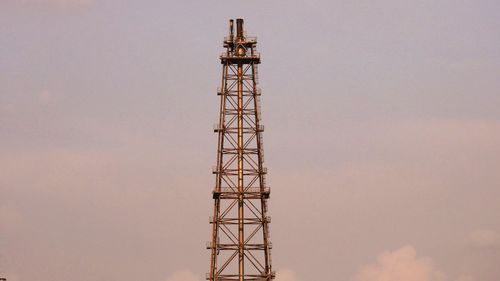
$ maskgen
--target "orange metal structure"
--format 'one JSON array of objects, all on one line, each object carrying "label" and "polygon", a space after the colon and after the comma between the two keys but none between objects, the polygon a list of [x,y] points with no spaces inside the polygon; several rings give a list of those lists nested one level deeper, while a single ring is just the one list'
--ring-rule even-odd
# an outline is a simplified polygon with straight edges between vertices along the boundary
[{"label": "orange metal structure", "polygon": [[217,163],[213,171],[216,176],[215,187],[213,191],[214,213],[210,220],[213,227],[211,242],[207,242],[207,249],[211,249],[211,258],[210,271],[207,275],[207,280],[213,281],[238,280],[272,280],[275,276],[271,266],[271,243],[269,239],[269,228],[270,218],[267,213],[267,203],[270,192],[265,180],[267,170],[263,165],[264,160],[262,142],[263,127],[261,123],[260,102],[261,91],[257,86],[257,67],[260,62],[260,56],[256,49],[256,38],[246,37],[242,19],[236,19],[236,34],[234,34],[234,21],[230,19],[229,36],[224,38],[223,46],[226,50],[220,57],[222,65],[222,84],[218,92],[220,99],[220,113],[219,124],[213,129],[218,135],[218,144]]}]

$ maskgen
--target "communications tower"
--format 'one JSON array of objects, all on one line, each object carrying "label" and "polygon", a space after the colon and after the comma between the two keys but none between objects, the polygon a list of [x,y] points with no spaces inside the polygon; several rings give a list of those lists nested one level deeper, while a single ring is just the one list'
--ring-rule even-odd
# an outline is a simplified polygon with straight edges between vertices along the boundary
[{"label": "communications tower", "polygon": [[213,227],[211,242],[207,242],[207,249],[211,249],[211,259],[210,270],[206,279],[211,281],[248,280],[271,281],[275,276],[271,266],[271,243],[269,239],[269,228],[270,218],[267,213],[267,203],[270,192],[265,180],[267,170],[263,165],[262,133],[264,128],[261,124],[260,101],[261,90],[257,87],[257,67],[260,62],[260,56],[256,49],[256,38],[246,36],[243,26],[243,19],[236,19],[236,34],[234,34],[234,20],[229,21],[229,35],[224,38],[223,46],[225,50],[220,57],[222,68],[222,84],[218,91],[220,98],[220,119],[214,130],[218,135],[218,146],[217,163],[213,170],[216,180],[213,192],[214,206],[214,215],[209,219]]}]

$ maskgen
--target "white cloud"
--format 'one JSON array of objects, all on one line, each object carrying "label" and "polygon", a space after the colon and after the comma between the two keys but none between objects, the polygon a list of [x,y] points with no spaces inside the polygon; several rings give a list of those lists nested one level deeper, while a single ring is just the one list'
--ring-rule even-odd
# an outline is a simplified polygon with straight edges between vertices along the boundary
[{"label": "white cloud", "polygon": [[471,239],[474,244],[481,247],[500,247],[500,233],[495,232],[495,231],[483,229],[479,229],[474,231],[473,231],[470,236]]},{"label": "white cloud", "polygon": [[190,271],[186,270],[182,271],[179,271],[172,274],[166,281],[199,281],[202,279],[197,275],[195,274]]},{"label": "white cloud", "polygon": [[298,280],[296,276],[295,272],[287,269],[282,269],[284,270],[280,270],[276,273],[276,277],[275,281],[296,281]]},{"label": "white cloud", "polygon": [[[432,281],[444,281],[449,280],[446,275],[446,274],[436,268],[433,263],[431,258],[427,257],[418,257],[416,251],[413,246],[408,245],[396,250],[392,252],[385,252],[379,255],[375,263],[365,266],[358,272],[354,278],[354,281]],[[474,281],[475,279],[470,276],[461,276],[455,281]]]}]

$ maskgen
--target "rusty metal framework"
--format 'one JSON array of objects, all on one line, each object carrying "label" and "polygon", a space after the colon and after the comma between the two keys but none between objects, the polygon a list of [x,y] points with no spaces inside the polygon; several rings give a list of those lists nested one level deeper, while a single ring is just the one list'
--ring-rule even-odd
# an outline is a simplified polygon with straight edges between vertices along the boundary
[{"label": "rusty metal framework", "polygon": [[271,267],[271,252],[272,245],[269,239],[269,228],[270,218],[267,214],[267,202],[270,192],[265,180],[267,170],[263,165],[264,160],[262,142],[262,133],[264,128],[261,124],[260,103],[261,92],[257,85],[257,66],[260,62],[260,56],[256,49],[256,38],[245,36],[242,19],[236,19],[236,35],[234,35],[234,21],[230,19],[229,36],[225,37],[223,45],[226,50],[220,57],[222,65],[222,84],[217,93],[220,97],[220,119],[214,130],[218,135],[218,146],[217,163],[213,170],[216,177],[215,187],[213,191],[214,213],[210,220],[213,227],[211,242],[207,242],[207,249],[211,250],[211,259],[210,270],[206,279],[211,281],[248,280],[270,281],[276,276]]}]

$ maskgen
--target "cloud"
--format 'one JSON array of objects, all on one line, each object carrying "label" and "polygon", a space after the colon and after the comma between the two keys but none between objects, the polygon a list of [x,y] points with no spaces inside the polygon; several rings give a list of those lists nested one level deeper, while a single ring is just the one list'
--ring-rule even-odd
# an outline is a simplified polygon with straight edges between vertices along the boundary
[{"label": "cloud", "polygon": [[[356,281],[399,281],[403,280],[408,281],[444,281],[449,280],[446,274],[439,270],[434,266],[431,258],[427,257],[418,257],[415,248],[409,245],[396,250],[392,252],[385,252],[379,255],[376,262],[362,268],[355,276],[353,280]],[[455,281],[474,281],[475,279],[470,276],[461,276]]]},{"label": "cloud", "polygon": [[296,281],[298,280],[296,276],[295,272],[287,269],[282,269],[284,270],[280,270],[276,273],[276,277],[275,281]]},{"label": "cloud", "polygon": [[474,231],[473,231],[470,236],[471,239],[474,244],[480,247],[500,247],[500,234],[494,231],[490,230],[483,229],[479,229]]},{"label": "cloud", "polygon": [[197,275],[195,274],[190,271],[186,270],[182,271],[179,271],[172,274],[166,281],[199,281],[202,279]]}]

